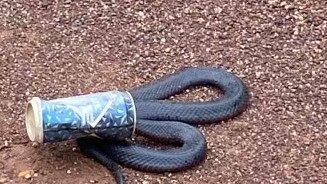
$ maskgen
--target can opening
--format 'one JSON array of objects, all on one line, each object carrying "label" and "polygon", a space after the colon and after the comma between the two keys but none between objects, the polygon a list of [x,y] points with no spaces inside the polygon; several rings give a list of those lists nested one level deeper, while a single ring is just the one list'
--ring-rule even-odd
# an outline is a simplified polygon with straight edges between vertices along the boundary
[{"label": "can opening", "polygon": [[27,106],[26,117],[26,127],[29,139],[32,141],[36,141],[40,143],[43,143],[43,128],[41,119],[42,119],[41,115],[40,106],[40,99],[38,98],[31,98],[33,99],[29,101]]}]

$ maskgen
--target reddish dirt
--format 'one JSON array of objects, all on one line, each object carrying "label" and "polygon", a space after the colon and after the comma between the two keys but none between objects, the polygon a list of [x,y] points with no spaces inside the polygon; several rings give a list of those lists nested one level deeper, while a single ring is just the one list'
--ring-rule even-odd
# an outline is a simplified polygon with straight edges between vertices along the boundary
[{"label": "reddish dirt", "polygon": [[[164,1],[150,0],[144,1],[116,0],[106,1],[44,0],[40,1],[14,0],[10,1],[2,0],[0,4],[0,166],[0,183],[114,183],[111,175],[105,168],[81,154],[74,141],[40,145],[33,145],[28,139],[24,123],[25,106],[29,98],[36,96],[46,99],[50,99],[115,89],[128,89],[188,66],[223,66],[242,78],[250,90],[251,96],[251,103],[247,111],[237,118],[228,121],[200,127],[207,139],[209,148],[207,158],[203,164],[181,173],[151,174],[123,168],[128,183],[252,183],[327,183],[327,51],[327,1],[321,0],[314,1],[300,0],[285,1],[275,0],[220,0]],[[205,100],[215,92],[207,88],[185,95],[188,99]],[[28,179],[18,177],[19,172],[31,169],[38,174]]]}]

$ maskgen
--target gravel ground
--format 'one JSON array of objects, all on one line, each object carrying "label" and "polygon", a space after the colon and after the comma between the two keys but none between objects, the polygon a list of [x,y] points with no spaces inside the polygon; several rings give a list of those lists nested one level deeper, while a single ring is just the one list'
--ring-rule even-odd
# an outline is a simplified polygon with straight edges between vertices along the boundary
[{"label": "gravel ground", "polygon": [[[243,79],[251,93],[251,104],[246,112],[234,119],[214,125],[201,126],[207,139],[209,148],[206,161],[199,166],[181,173],[169,173],[161,175],[140,172],[124,168],[128,183],[152,184],[185,183],[327,183],[327,78],[327,1],[323,0],[310,1],[306,0],[281,1],[277,0],[193,0],[189,1],[175,0],[160,1],[156,0],[141,1],[119,0],[104,1],[46,0],[39,1],[27,0],[1,0],[0,7],[0,183],[112,183],[113,179],[108,171],[100,165],[80,153],[74,141],[43,145],[32,144],[28,140],[24,123],[25,106],[28,99],[34,96],[50,99],[107,90],[122,89],[129,89],[167,74],[186,66],[223,66]],[[197,88],[179,98],[184,99],[205,100],[216,93],[210,88]],[[25,177],[19,177],[19,172],[33,169],[33,172],[21,173]]]}]

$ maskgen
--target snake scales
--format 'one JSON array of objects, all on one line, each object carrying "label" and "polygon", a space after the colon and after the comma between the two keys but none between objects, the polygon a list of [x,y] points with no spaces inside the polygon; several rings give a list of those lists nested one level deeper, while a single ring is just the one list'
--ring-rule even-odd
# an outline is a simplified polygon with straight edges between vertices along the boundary
[{"label": "snake scales", "polygon": [[[119,169],[119,164],[139,170],[159,173],[180,171],[195,166],[205,159],[207,147],[205,138],[202,134],[194,125],[208,123],[214,123],[234,117],[244,111],[247,105],[248,99],[248,93],[245,85],[238,77],[222,68],[197,67],[193,68],[186,68],[177,72],[130,91],[135,101],[137,117],[136,134],[141,135],[155,141],[163,143],[175,145],[175,149],[161,150],[151,149],[128,140],[120,141],[105,140],[89,137],[77,139],[78,145],[82,152],[98,161],[112,171],[117,183],[124,183],[123,177]],[[218,88],[222,91],[223,96],[214,100],[205,102],[177,102],[165,100],[169,97],[180,93],[190,87],[199,85],[210,85]]]}]

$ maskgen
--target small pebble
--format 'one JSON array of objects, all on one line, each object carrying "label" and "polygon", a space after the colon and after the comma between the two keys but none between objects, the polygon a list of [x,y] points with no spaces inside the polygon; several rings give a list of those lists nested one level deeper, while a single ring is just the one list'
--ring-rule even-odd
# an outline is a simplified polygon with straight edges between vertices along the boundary
[{"label": "small pebble", "polygon": [[22,171],[17,175],[20,177],[26,177],[24,178],[28,177],[31,177],[34,173],[34,171],[32,170],[24,170],[26,171]]},{"label": "small pebble", "polygon": [[274,5],[275,4],[279,1],[277,0],[268,0],[268,4]]},{"label": "small pebble", "polygon": [[32,177],[31,174],[27,174],[23,177],[25,177],[25,179],[30,179]]},{"label": "small pebble", "polygon": [[71,174],[71,170],[67,170],[67,174]]},{"label": "small pebble", "polygon": [[0,184],[3,184],[7,182],[8,181],[7,178],[0,178]]},{"label": "small pebble", "polygon": [[40,143],[34,142],[32,143],[32,147],[36,148],[40,145],[38,144]]},{"label": "small pebble", "polygon": [[218,7],[216,8],[214,8],[214,12],[218,14],[219,14],[224,10],[222,8]]},{"label": "small pebble", "polygon": [[167,48],[163,51],[167,52],[170,52],[171,48]]}]

